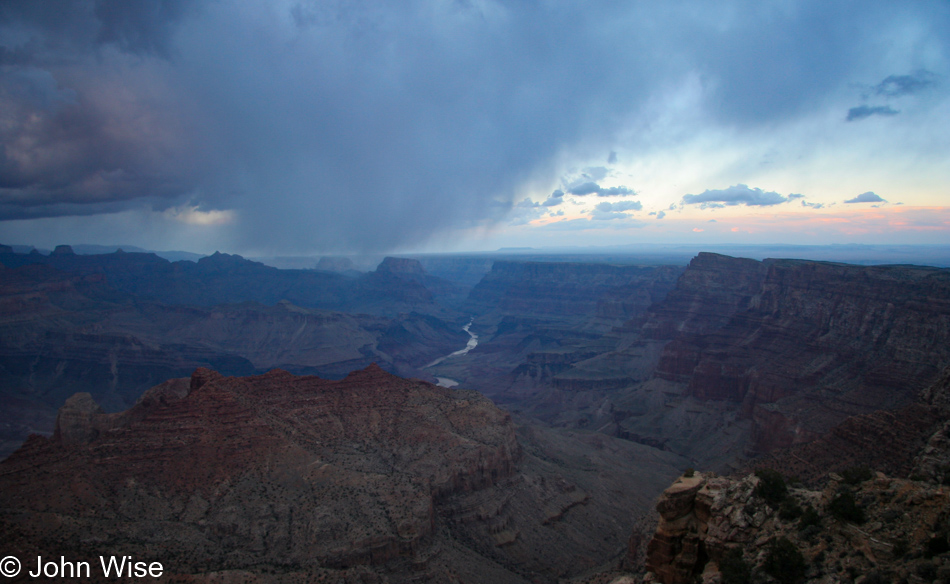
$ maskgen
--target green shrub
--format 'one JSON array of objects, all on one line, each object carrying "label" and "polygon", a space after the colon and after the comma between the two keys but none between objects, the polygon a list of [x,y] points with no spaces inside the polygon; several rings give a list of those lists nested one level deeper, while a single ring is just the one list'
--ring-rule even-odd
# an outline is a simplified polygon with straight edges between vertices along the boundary
[{"label": "green shrub", "polygon": [[895,559],[901,559],[907,554],[909,550],[909,546],[907,540],[904,538],[898,538],[893,544],[892,550],[892,554]]},{"label": "green shrub", "polygon": [[755,489],[754,494],[764,500],[770,507],[775,508],[787,497],[787,487],[781,474],[774,470],[770,469],[759,469],[755,473],[760,480],[759,484]]},{"label": "green shrub", "polygon": [[751,567],[745,562],[741,548],[730,548],[724,555],[719,565],[722,576],[722,584],[750,584],[752,579],[751,576]]},{"label": "green shrub", "polygon": [[851,485],[856,485],[872,478],[873,474],[870,468],[865,465],[851,467],[842,471],[841,475],[845,483]]},{"label": "green shrub", "polygon": [[950,550],[950,542],[948,542],[947,533],[942,533],[930,539],[925,546],[924,555],[925,558],[933,558],[934,556],[942,554]]},{"label": "green shrub", "polygon": [[926,582],[932,582],[936,577],[936,567],[932,561],[926,560],[917,565],[917,574],[923,578]]},{"label": "green shrub", "polygon": [[694,469],[691,467],[686,469],[683,475],[685,478],[689,478],[693,477],[695,473]]},{"label": "green shrub", "polygon": [[863,509],[857,505],[854,495],[849,490],[842,490],[836,493],[829,504],[829,511],[836,519],[847,521],[858,524],[864,523],[866,519]]},{"label": "green shrub", "polygon": [[820,525],[821,519],[820,515],[814,507],[808,504],[803,511],[798,525],[799,529],[803,530],[809,527],[815,526],[816,527]]},{"label": "green shrub", "polygon": [[803,511],[796,501],[790,497],[786,497],[786,499],[780,504],[778,512],[780,518],[787,521],[797,519],[802,515]]},{"label": "green shrub", "polygon": [[796,584],[804,579],[806,568],[806,564],[803,556],[792,542],[784,537],[771,541],[768,549],[764,563],[762,567],[765,572],[774,578],[781,584]]}]

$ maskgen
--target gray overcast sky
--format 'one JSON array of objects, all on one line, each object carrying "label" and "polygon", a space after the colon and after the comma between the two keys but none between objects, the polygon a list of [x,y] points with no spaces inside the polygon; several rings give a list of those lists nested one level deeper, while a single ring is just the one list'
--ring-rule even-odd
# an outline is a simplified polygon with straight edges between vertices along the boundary
[{"label": "gray overcast sky", "polygon": [[358,1],[4,0],[0,4],[0,243],[128,243],[159,249],[225,250],[246,253],[308,253],[648,241],[845,241],[950,242],[950,131],[950,1],[571,2],[463,0]]}]

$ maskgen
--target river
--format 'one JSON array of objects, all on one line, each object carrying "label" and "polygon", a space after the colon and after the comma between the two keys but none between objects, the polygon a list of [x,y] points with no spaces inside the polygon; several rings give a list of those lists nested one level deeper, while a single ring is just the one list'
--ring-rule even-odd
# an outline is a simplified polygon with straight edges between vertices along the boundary
[{"label": "river", "polygon": [[[470,337],[465,347],[461,349],[439,358],[428,364],[422,369],[427,369],[435,366],[447,359],[457,356],[465,355],[476,347],[478,343],[478,335],[469,330],[474,321],[473,317],[469,323],[462,328]],[[438,385],[449,388],[459,385],[459,381],[444,377],[436,377]]]}]

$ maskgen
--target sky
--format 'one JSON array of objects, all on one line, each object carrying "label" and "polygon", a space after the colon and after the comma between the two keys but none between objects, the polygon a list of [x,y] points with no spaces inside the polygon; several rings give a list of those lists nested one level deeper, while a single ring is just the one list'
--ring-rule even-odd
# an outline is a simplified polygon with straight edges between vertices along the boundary
[{"label": "sky", "polygon": [[220,251],[256,255],[485,250],[503,247],[622,245],[636,243],[861,243],[950,244],[950,1],[681,1],[303,0],[0,0],[0,243],[52,247],[59,244],[126,244],[159,250]]}]

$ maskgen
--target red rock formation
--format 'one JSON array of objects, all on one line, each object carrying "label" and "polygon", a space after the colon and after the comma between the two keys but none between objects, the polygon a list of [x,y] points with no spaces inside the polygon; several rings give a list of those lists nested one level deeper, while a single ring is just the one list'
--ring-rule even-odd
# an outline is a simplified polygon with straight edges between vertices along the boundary
[{"label": "red rock formation", "polygon": [[[172,381],[148,391],[134,408],[120,414],[103,414],[88,394],[77,394],[62,407],[52,439],[35,436],[0,466],[0,504],[6,521],[11,521],[42,549],[69,549],[91,532],[107,541],[122,542],[122,553],[174,557],[174,571],[238,568],[276,562],[301,566],[383,565],[399,558],[424,557],[435,527],[434,505],[440,498],[483,489],[512,476],[521,454],[509,416],[474,392],[449,391],[420,381],[403,380],[372,366],[337,382],[273,371],[258,377],[232,378],[201,368],[189,380]],[[108,524],[98,524],[97,517],[110,517]]]}]

